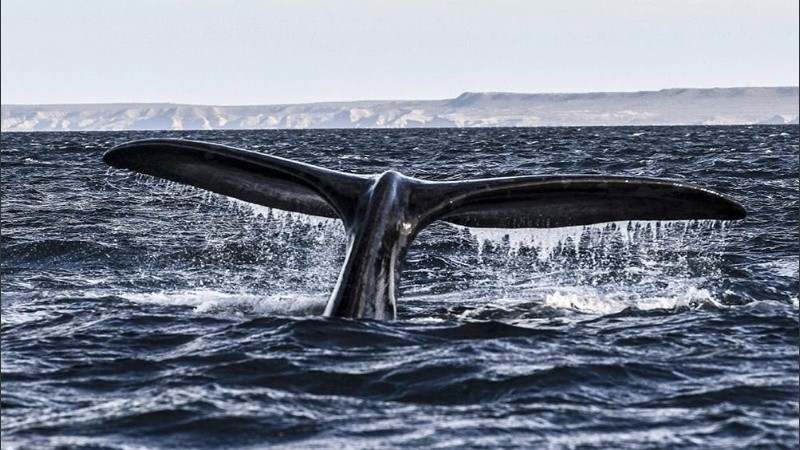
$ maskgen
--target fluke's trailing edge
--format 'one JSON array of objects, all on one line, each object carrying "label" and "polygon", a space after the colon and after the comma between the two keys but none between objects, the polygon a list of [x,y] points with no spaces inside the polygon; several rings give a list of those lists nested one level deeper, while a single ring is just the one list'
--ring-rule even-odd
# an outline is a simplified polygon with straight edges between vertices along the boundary
[{"label": "fluke's trailing edge", "polygon": [[407,250],[417,233],[436,219],[471,227],[544,228],[580,225],[623,220],[681,220],[700,219],[735,220],[745,218],[746,212],[741,205],[714,191],[670,180],[589,175],[555,176],[530,176],[437,182],[414,179],[391,170],[372,176],[350,174],[250,151],[214,144],[182,140],[153,139],[130,142],[109,150],[102,159],[110,165],[190,185],[259,205],[308,214],[341,219],[348,235],[347,254],[344,266],[325,310],[327,316],[382,319],[395,317],[399,281]]}]

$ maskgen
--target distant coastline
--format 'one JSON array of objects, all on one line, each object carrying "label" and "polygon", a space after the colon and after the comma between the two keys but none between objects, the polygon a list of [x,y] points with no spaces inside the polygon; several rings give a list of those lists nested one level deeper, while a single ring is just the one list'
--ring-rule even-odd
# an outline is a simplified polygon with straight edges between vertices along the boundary
[{"label": "distant coastline", "polygon": [[798,87],[744,87],[739,88],[685,89],[664,89],[659,91],[538,94],[504,93],[464,93],[453,99],[435,100],[359,101],[277,105],[225,106],[187,105],[165,103],[139,104],[9,105],[1,105],[2,132],[49,131],[195,130],[240,129],[378,128],[455,127],[612,126],[637,125],[719,125],[798,124],[800,97]]}]

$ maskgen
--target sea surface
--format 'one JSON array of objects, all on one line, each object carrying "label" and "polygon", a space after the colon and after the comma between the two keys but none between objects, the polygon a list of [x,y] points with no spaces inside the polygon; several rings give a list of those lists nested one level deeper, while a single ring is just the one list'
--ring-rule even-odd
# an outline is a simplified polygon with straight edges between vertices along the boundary
[{"label": "sea surface", "polygon": [[[115,448],[386,448],[705,449],[798,448],[798,378],[799,130],[797,126],[671,127],[43,133],[2,133],[2,448]],[[391,167],[412,176],[435,180],[517,175],[577,173],[668,177],[715,189],[743,203],[750,215],[741,222],[627,222],[547,230],[481,230],[434,223],[412,244],[402,280],[397,321],[327,319],[320,316],[344,258],[344,229],[338,221],[270,210],[177,184],[106,167],[100,158],[107,149],[127,141],[155,136],[218,142],[354,173],[379,173]]]}]

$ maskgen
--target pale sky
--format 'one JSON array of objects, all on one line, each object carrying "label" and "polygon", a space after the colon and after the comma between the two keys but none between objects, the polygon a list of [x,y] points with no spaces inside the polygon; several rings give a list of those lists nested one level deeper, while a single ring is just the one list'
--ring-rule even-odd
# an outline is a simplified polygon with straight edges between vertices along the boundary
[{"label": "pale sky", "polygon": [[608,1],[540,0],[445,1],[173,0],[1,0],[1,92],[3,104],[158,102],[228,105],[293,103],[343,100],[452,98],[466,91],[557,92],[632,91],[682,87],[798,86],[799,72],[798,0],[678,0],[670,1],[618,0]]}]

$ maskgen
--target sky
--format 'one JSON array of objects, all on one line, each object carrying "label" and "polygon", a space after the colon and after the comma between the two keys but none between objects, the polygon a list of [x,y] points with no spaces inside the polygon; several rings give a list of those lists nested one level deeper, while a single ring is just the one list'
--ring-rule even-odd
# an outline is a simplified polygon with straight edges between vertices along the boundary
[{"label": "sky", "polygon": [[302,103],[339,100],[436,99],[451,98],[468,91],[541,93],[557,92],[639,91],[681,87],[798,86],[799,70],[798,0],[675,0],[647,1],[503,0],[387,1],[241,0],[1,0],[0,91],[2,104],[153,102],[225,105]]}]

